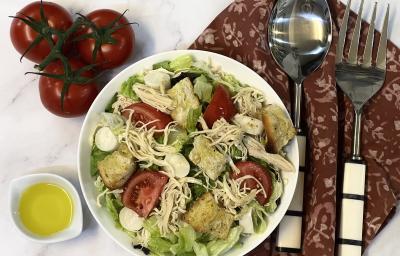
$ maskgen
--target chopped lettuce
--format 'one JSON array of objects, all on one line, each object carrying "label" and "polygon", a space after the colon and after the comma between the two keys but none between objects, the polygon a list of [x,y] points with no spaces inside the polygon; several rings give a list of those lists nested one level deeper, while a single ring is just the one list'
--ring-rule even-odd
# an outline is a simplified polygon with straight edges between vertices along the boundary
[{"label": "chopped lettuce", "polygon": [[283,183],[282,179],[280,175],[280,172],[270,167],[269,169],[271,170],[272,186],[273,188],[272,193],[268,202],[265,206],[265,208],[268,213],[272,213],[276,211],[277,205],[277,200],[282,196],[283,192]]},{"label": "chopped lettuce", "polygon": [[105,109],[105,112],[110,113],[114,112],[113,111],[113,109],[112,105],[117,101],[117,97],[118,93],[115,93],[111,99],[108,103]]},{"label": "chopped lettuce", "polygon": [[110,128],[116,136],[118,133],[117,131],[124,126],[125,122],[123,118],[120,115],[112,113],[107,113],[105,112],[100,114],[100,118],[99,123],[98,121],[99,126],[106,126]]},{"label": "chopped lettuce", "polygon": [[172,253],[177,254],[181,254],[187,252],[192,252],[193,250],[193,245],[196,239],[196,233],[193,228],[189,225],[187,225],[180,228],[178,233],[177,234],[178,238],[178,242],[172,246],[171,247],[170,249]]},{"label": "chopped lettuce", "polygon": [[242,151],[235,146],[233,146],[229,148],[229,156],[234,160],[243,160],[242,157],[243,154]]},{"label": "chopped lettuce", "polygon": [[178,127],[173,131],[171,131],[168,137],[168,141],[167,143],[175,148],[178,152],[182,150],[183,146],[186,144],[189,139],[189,137],[187,133],[184,129]]},{"label": "chopped lettuce", "polygon": [[189,133],[196,131],[196,127],[199,118],[202,113],[202,109],[203,108],[199,107],[194,109],[192,108],[190,109],[188,113],[186,124],[186,128]]},{"label": "chopped lettuce", "polygon": [[259,203],[255,201],[251,203],[250,206],[252,209],[252,218],[253,226],[255,233],[261,233],[265,231],[267,227],[268,222],[266,221],[268,220],[267,217],[268,217],[266,209],[259,204]]},{"label": "chopped lettuce", "polygon": [[153,65],[153,70],[155,70],[161,68],[165,69],[169,71],[173,71],[172,70],[170,67],[170,61],[168,60],[164,61],[162,61],[158,63],[154,64]]},{"label": "chopped lettuce", "polygon": [[169,63],[169,67],[174,71],[182,70],[190,68],[192,66],[193,60],[192,56],[188,54],[189,55],[183,55],[176,58]]},{"label": "chopped lettuce", "polygon": [[161,255],[169,252],[172,245],[172,243],[165,239],[160,237],[151,237],[151,238],[148,242],[148,247],[151,251]]},{"label": "chopped lettuce", "polygon": [[123,207],[123,205],[120,198],[111,193],[109,193],[105,195],[105,199],[106,207],[115,223],[115,226],[118,228],[122,228],[122,227],[119,221],[119,212]]},{"label": "chopped lettuce", "polygon": [[207,102],[208,104],[211,100],[212,96],[213,88],[212,84],[209,83],[207,79],[204,75],[201,75],[195,79],[194,82],[194,92],[199,98],[202,102]]},{"label": "chopped lettuce", "polygon": [[138,96],[136,94],[133,89],[133,86],[137,83],[143,84],[144,83],[144,79],[143,74],[137,74],[128,78],[127,80],[122,83],[119,93],[124,96],[136,101],[138,101],[140,100]]},{"label": "chopped lettuce", "polygon": [[236,79],[233,75],[222,72],[216,71],[211,70],[210,66],[205,62],[203,61],[197,61],[193,63],[193,67],[191,68],[195,68],[202,71],[204,76],[205,76],[212,80],[213,84],[223,84],[227,87],[228,87],[230,91],[232,94],[236,94],[240,89],[241,88],[246,86],[240,83],[240,81]]},{"label": "chopped lettuce", "polygon": [[90,158],[90,171],[92,176],[93,176],[97,175],[98,171],[98,167],[97,166],[99,161],[103,160],[106,156],[110,154],[112,152],[106,152],[102,151],[99,149],[94,145],[92,149],[92,150]]},{"label": "chopped lettuce", "polygon": [[192,198],[193,202],[203,195],[203,194],[207,192],[207,190],[204,186],[197,184],[194,183],[189,185],[190,188],[192,193]]},{"label": "chopped lettuce", "polygon": [[171,117],[182,127],[186,129],[187,125],[188,116],[191,109],[197,109],[200,105],[198,98],[194,95],[193,87],[191,82],[188,78],[184,78],[168,91],[167,93],[172,99],[175,106],[176,106],[171,113]]},{"label": "chopped lettuce", "polygon": [[171,86],[171,82],[170,75],[165,72],[169,72],[163,69],[159,69],[155,70],[152,70],[146,73],[144,77],[144,83],[151,88],[158,90],[160,90],[164,94],[165,90],[170,88]]},{"label": "chopped lettuce", "polygon": [[193,245],[193,250],[196,255],[197,256],[208,256],[207,246],[204,244],[196,242],[194,242]]},{"label": "chopped lettuce", "polygon": [[196,242],[197,237],[199,236],[190,225],[182,226],[176,234],[170,233],[164,236],[161,235],[157,225],[156,224],[156,217],[150,217],[144,221],[144,227],[150,234],[150,238],[147,245],[152,252],[157,255],[195,255],[194,250],[204,251],[205,245]]},{"label": "chopped lettuce", "polygon": [[242,233],[243,229],[240,225],[235,227],[231,228],[227,239],[223,240],[220,239],[211,241],[207,244],[207,250],[209,255],[212,256],[217,256],[222,254],[228,251],[229,250],[239,241],[241,233]]},{"label": "chopped lettuce", "polygon": [[231,93],[235,94],[243,87],[244,87],[233,75],[224,73],[221,73],[220,78],[215,81],[216,83],[220,83],[225,85],[226,86],[227,86]]}]

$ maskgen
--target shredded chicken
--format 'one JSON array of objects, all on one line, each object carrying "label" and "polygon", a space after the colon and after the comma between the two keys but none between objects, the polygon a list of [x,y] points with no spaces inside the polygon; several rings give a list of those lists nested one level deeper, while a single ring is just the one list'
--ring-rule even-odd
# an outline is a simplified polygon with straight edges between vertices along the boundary
[{"label": "shredded chicken", "polygon": [[137,96],[145,103],[165,113],[170,114],[172,113],[170,112],[174,109],[173,100],[166,94],[164,94],[159,91],[152,88],[146,85],[136,83],[133,87],[133,89]]},{"label": "shredded chicken", "polygon": [[[238,214],[237,208],[242,207],[248,204],[253,200],[254,200],[257,194],[261,193],[266,197],[266,193],[261,183],[254,176],[248,175],[243,176],[235,180],[230,178],[229,175],[225,175],[222,181],[218,180],[216,183],[216,188],[213,189],[212,192],[216,201],[221,203],[227,210],[235,216],[239,215]],[[246,181],[247,179],[251,179],[257,182],[259,188],[253,189],[247,188],[246,186],[242,186],[242,183]]]},{"label": "shredded chicken", "polygon": [[[167,145],[168,138],[171,131],[174,131],[175,123],[173,122],[169,123],[167,127],[163,130],[157,130],[153,127],[149,129],[149,125],[153,123],[151,122],[144,124],[139,122],[132,124],[129,117],[126,123],[125,131],[119,135],[119,141],[125,143],[132,154],[141,164],[141,168],[148,168],[154,164],[158,166],[164,166],[167,164],[164,160],[165,156],[172,153],[177,153],[177,149],[173,146]],[[154,132],[164,132],[164,142],[162,143],[157,142],[154,137]],[[129,114],[132,115],[133,111]],[[170,170],[172,168],[167,168]]]},{"label": "shredded chicken", "polygon": [[117,99],[112,105],[113,113],[121,115],[121,111],[125,108],[135,103],[137,103],[138,102],[130,98],[126,97],[123,95],[118,93],[117,95]]},{"label": "shredded chicken", "polygon": [[166,173],[164,174],[169,175],[169,181],[165,186],[160,198],[161,198],[159,208],[156,208],[152,214],[152,216],[155,216],[157,220],[157,224],[161,234],[166,234],[170,232],[176,233],[179,229],[181,223],[180,218],[182,214],[186,212],[186,204],[191,198],[191,191],[189,187],[189,183],[193,183],[197,184],[202,185],[202,181],[192,177],[186,177],[178,179]]},{"label": "shredded chicken", "polygon": [[245,136],[243,140],[245,145],[248,150],[249,155],[262,160],[272,165],[278,169],[282,171],[287,171],[289,172],[294,171],[294,167],[290,162],[280,155],[279,154],[275,154],[267,153],[265,150],[263,145],[255,139],[249,136]]},{"label": "shredded chicken", "polygon": [[259,117],[264,101],[265,103],[265,98],[263,92],[259,91],[259,90],[252,87],[244,87],[239,90],[239,91],[233,98],[236,105],[239,111],[239,113],[253,117]]},{"label": "shredded chicken", "polygon": [[244,133],[240,127],[236,125],[230,124],[223,118],[220,119],[214,122],[212,129],[208,129],[207,125],[202,117],[198,119],[204,130],[191,133],[190,136],[193,137],[203,133],[212,143],[210,144],[215,147],[222,153],[229,156],[231,152],[232,147],[236,147],[241,153],[241,159],[245,159],[247,155],[247,150],[243,143],[243,139]]}]

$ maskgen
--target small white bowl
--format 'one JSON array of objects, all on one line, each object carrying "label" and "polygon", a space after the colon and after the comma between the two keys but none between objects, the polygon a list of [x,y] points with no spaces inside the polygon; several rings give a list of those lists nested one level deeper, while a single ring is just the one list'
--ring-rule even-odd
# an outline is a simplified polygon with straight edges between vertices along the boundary
[{"label": "small white bowl", "polygon": [[[11,217],[18,230],[26,237],[34,242],[45,243],[55,243],[71,239],[77,237],[82,231],[82,207],[79,195],[76,189],[69,181],[62,177],[54,174],[46,173],[39,173],[37,174],[33,174],[22,176],[11,181],[9,191],[9,208],[11,213]],[[28,187],[38,183],[50,183],[58,185],[68,193],[73,203],[73,215],[71,223],[66,229],[49,236],[41,236],[34,234],[28,230],[20,220],[19,211],[19,202],[22,194]]]}]

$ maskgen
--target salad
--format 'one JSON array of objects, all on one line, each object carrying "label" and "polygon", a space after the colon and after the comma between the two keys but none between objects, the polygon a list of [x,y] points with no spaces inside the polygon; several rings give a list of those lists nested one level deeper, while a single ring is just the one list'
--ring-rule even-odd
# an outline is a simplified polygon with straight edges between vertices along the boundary
[{"label": "salad", "polygon": [[126,232],[131,237],[133,246],[147,254],[158,255],[222,255],[255,233],[266,231],[269,215],[275,212],[284,189],[281,173],[295,171],[293,165],[285,157],[284,147],[296,134],[289,118],[281,107],[269,103],[262,92],[237,80],[233,75],[226,73],[210,62],[196,60],[190,55],[183,55],[174,59],[156,63],[149,69],[133,75],[126,80],[101,114],[93,138],[91,157],[91,173],[98,191],[97,206],[107,208],[117,227]]}]

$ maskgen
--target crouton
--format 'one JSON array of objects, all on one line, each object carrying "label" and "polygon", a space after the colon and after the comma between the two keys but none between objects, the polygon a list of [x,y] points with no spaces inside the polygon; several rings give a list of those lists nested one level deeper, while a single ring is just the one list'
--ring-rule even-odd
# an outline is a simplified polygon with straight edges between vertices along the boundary
[{"label": "crouton", "polygon": [[121,144],[116,151],[111,154],[107,156],[102,160],[98,162],[99,173],[106,187],[112,190],[114,189],[121,188],[133,173],[135,169],[135,165],[134,158],[125,144]]},{"label": "crouton", "polygon": [[226,239],[229,233],[232,224],[234,220],[233,215],[227,212],[216,203],[211,193],[205,193],[193,203],[192,207],[184,214],[183,219],[185,222],[192,226],[195,231],[203,233],[207,233],[213,238],[222,239]]},{"label": "crouton", "polygon": [[224,171],[226,162],[225,156],[219,152],[212,146],[210,141],[203,135],[200,135],[195,138],[193,143],[194,147],[189,155],[189,159],[196,165],[209,177],[213,180],[216,180],[220,174]]},{"label": "crouton", "polygon": [[263,109],[262,117],[265,131],[266,131],[268,143],[267,144],[267,150],[273,153],[279,153],[282,149],[296,134],[295,130],[290,119],[283,110],[282,108],[276,105],[269,105]]}]

